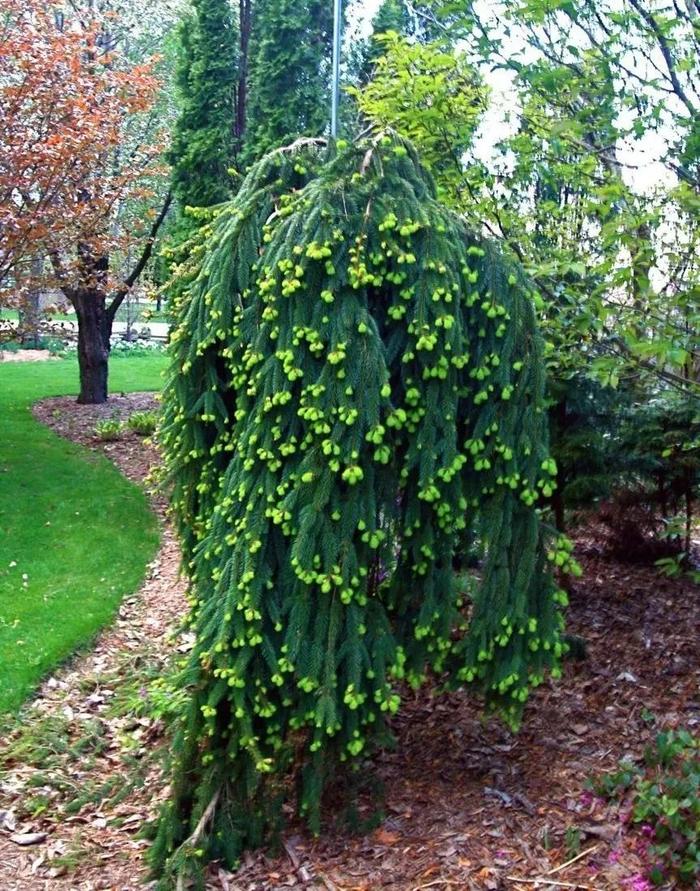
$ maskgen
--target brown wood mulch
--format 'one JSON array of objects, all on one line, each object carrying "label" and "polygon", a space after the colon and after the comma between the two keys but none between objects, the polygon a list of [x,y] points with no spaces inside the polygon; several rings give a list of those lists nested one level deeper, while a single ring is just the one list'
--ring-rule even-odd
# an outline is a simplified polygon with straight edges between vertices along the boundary
[{"label": "brown wood mulch", "polygon": [[[577,543],[584,574],[571,594],[568,629],[587,638],[588,658],[566,663],[563,680],[542,686],[528,705],[522,730],[514,736],[495,720],[482,720],[475,699],[466,692],[437,696],[427,689],[408,697],[395,721],[397,748],[373,758],[371,778],[383,787],[383,818],[374,830],[352,834],[331,808],[324,837],[314,840],[293,820],[284,837],[280,854],[248,853],[236,874],[213,867],[208,888],[229,891],[326,888],[330,891],[406,891],[476,889],[519,891],[536,888],[643,889],[643,839],[629,827],[625,811],[595,798],[586,790],[586,779],[614,768],[622,757],[638,758],[659,727],[700,727],[700,589],[684,579],[667,579],[648,567],[636,567],[605,560],[585,538]],[[0,776],[0,888],[7,891],[139,889],[145,881],[143,827],[168,790],[154,753],[165,746],[162,723],[126,702],[115,708],[130,680],[138,700],[141,676],[155,677],[177,650],[187,645],[170,633],[184,609],[183,585],[177,574],[178,551],[159,495],[153,505],[163,520],[163,544],[140,592],[123,603],[118,618],[87,655],[77,657],[45,682],[5,742],[4,772]],[[68,399],[45,400],[36,407],[36,416],[61,434],[109,456],[129,478],[141,482],[158,459],[154,448],[132,433],[117,443],[99,444],[92,433],[98,419],[154,407],[151,395],[112,397],[106,407],[80,407]],[[21,745],[29,734],[42,754],[39,758]],[[80,789],[99,790],[82,803]],[[359,817],[371,815],[367,803]]]},{"label": "brown wood mulch", "polygon": [[50,360],[58,358],[48,350],[40,349],[34,350],[30,349],[26,349],[14,351],[0,349],[0,362],[37,362]]}]

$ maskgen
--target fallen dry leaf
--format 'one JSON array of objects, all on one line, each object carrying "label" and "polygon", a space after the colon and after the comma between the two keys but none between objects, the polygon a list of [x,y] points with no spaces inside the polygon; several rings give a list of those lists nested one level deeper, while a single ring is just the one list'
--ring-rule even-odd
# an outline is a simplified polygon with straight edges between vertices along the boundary
[{"label": "fallen dry leaf", "polygon": [[35,832],[31,833],[18,833],[10,836],[10,840],[20,846],[30,846],[38,844],[46,840],[47,836],[47,832]]},{"label": "fallen dry leaf", "polygon": [[400,837],[397,833],[389,831],[380,827],[379,829],[375,831],[373,838],[376,842],[382,845],[394,845],[399,841]]}]

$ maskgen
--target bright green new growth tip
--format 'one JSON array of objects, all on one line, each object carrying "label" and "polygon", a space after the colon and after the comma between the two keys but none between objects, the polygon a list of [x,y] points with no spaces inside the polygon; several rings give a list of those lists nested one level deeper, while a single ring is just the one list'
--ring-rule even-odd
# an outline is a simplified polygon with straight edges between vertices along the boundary
[{"label": "bright green new growth tip", "polygon": [[[409,143],[387,134],[333,152],[318,142],[304,141],[266,156],[250,172],[235,200],[222,208],[207,237],[197,273],[180,302],[165,400],[165,452],[195,601],[190,622],[197,636],[188,671],[191,697],[176,740],[172,801],[162,816],[152,860],[166,887],[175,874],[200,880],[202,859],[219,858],[232,865],[243,848],[261,843],[279,823],[291,769],[301,771],[300,810],[318,832],[323,784],[342,761],[355,765],[387,736],[386,719],[399,709],[402,680],[418,685],[431,671],[450,687],[470,682],[511,721],[517,723],[525,698],[562,653],[560,603],[546,560],[569,561],[560,542],[546,550],[535,502],[552,491],[555,467],[547,452],[542,350],[524,280],[487,241],[468,231],[461,219],[436,201],[433,186]],[[459,556],[480,561],[475,578],[455,576],[453,561]]]}]

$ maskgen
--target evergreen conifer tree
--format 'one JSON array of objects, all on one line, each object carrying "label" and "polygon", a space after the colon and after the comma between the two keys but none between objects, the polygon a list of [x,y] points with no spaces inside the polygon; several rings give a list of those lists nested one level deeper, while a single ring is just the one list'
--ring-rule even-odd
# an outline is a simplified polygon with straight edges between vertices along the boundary
[{"label": "evergreen conifer tree", "polygon": [[[251,169],[238,194],[211,226],[198,275],[177,301],[171,370],[165,393],[163,440],[193,593],[191,623],[197,637],[184,678],[191,692],[174,747],[172,798],[160,820],[151,862],[167,888],[175,875],[201,882],[202,859],[219,858],[232,866],[243,848],[261,843],[279,824],[290,770],[300,766],[299,809],[318,832],[322,790],[341,763],[351,768],[388,737],[387,719],[399,708],[402,681],[418,686],[432,673],[448,686],[470,684],[514,723],[529,692],[559,660],[564,596],[554,585],[547,562],[566,565],[571,556],[561,539],[547,544],[535,505],[551,494],[556,469],[547,452],[542,347],[521,273],[436,199],[434,187],[409,142],[381,133],[330,155],[318,142],[305,141],[267,155]],[[452,560],[469,552],[480,556],[479,578],[455,577]]]},{"label": "evergreen conifer tree", "polygon": [[378,59],[383,53],[382,43],[376,38],[388,32],[395,32],[402,35],[410,35],[413,30],[413,23],[405,3],[401,0],[383,0],[372,21],[372,33],[366,38],[349,47],[350,71],[353,86],[362,86],[369,81]]},{"label": "evergreen conifer tree", "polygon": [[237,35],[229,0],[192,0],[193,12],[184,19],[179,30],[180,51],[177,72],[177,84],[180,95],[181,111],[175,127],[169,157],[172,168],[173,192],[181,208],[213,206],[232,197],[230,169],[234,160],[234,92],[237,81]]},{"label": "evergreen conifer tree", "polygon": [[372,21],[372,29],[375,34],[382,34],[392,30],[400,34],[410,34],[413,29],[413,21],[404,0],[384,0],[379,8]]},{"label": "evergreen conifer tree", "polygon": [[327,124],[329,100],[330,64],[332,36],[332,4],[324,0],[267,0],[256,4],[251,45],[249,94],[246,143],[244,156],[248,162],[253,162],[274,146],[284,144],[301,135],[313,136],[323,131]]}]

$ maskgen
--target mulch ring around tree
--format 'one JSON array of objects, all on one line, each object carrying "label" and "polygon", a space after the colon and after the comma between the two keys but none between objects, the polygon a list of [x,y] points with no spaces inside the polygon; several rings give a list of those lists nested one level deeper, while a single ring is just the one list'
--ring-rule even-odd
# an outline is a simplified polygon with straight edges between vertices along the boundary
[{"label": "mulch ring around tree", "polygon": [[[137,412],[158,412],[159,404],[153,392],[112,395],[107,402],[99,405],[78,405],[73,396],[53,397],[42,400],[33,406],[33,415],[61,436],[105,455],[133,482],[142,483],[151,469],[157,466],[159,460],[157,452],[151,441],[128,429],[125,423],[131,415]],[[96,424],[113,419],[123,424],[119,440],[112,442],[102,442],[96,433]]]},{"label": "mulch ring around tree", "polygon": [[[466,691],[442,696],[428,689],[408,694],[394,724],[398,745],[368,762],[355,814],[348,820],[340,789],[330,792],[324,836],[314,840],[292,816],[277,851],[248,853],[236,873],[213,866],[208,887],[233,891],[322,888],[349,891],[448,889],[642,889],[646,842],[628,823],[628,813],[591,795],[586,780],[613,769],[622,757],[638,758],[660,727],[700,726],[699,663],[700,589],[684,579],[666,579],[652,567],[633,567],[607,560],[581,540],[577,552],[585,572],[572,591],[568,630],[587,639],[587,659],[566,662],[562,681],[544,684],[531,698],[520,734],[511,734],[495,719],[483,720],[475,697]],[[114,625],[103,633],[92,650],[54,673],[9,729],[0,752],[0,887],[5,891],[138,889],[146,879],[142,828],[168,794],[159,759],[168,746],[162,719],[143,703],[173,656],[188,651],[188,637],[172,633],[185,609],[177,546],[159,493],[153,504],[163,521],[163,543],[140,592],[124,602]],[[132,432],[113,444],[99,442],[94,435],[96,421],[157,407],[151,394],[112,397],[105,407],[78,406],[69,398],[44,400],[34,414],[58,433],[106,454],[131,480],[142,482],[159,458],[154,447]]]}]

